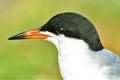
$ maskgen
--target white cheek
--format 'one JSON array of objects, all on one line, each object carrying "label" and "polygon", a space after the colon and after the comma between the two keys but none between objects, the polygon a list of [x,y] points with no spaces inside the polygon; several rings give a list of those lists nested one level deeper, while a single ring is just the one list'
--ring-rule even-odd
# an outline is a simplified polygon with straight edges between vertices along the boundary
[{"label": "white cheek", "polygon": [[42,33],[53,37],[49,37],[46,39],[45,40],[52,42],[57,48],[59,52],[59,45],[58,36],[53,33],[46,31],[42,31],[39,33]]}]

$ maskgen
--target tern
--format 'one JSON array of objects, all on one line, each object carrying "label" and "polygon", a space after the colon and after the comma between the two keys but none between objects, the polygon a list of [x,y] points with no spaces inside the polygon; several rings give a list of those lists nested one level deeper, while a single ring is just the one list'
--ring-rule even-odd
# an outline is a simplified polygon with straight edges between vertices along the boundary
[{"label": "tern", "polygon": [[42,27],[31,30],[26,31],[13,36],[9,38],[9,40],[13,40],[30,39],[42,39],[47,40],[53,43],[56,47],[58,51],[58,62],[60,70],[63,80],[120,80],[120,57],[108,49],[103,46],[101,42],[98,34],[93,24],[85,17],[77,13],[73,12],[63,12],[65,13],[61,13],[54,16],[46,23],[42,26]]}]

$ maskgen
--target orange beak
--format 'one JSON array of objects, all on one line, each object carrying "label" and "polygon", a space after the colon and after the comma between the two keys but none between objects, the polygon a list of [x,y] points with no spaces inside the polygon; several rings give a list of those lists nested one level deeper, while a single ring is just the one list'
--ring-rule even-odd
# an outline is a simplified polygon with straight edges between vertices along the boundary
[{"label": "orange beak", "polygon": [[33,30],[32,30],[24,32],[21,33],[13,36],[8,39],[8,40],[12,40],[25,39],[47,39],[48,37],[52,37],[46,34],[40,33],[40,30],[39,29],[35,29]]}]

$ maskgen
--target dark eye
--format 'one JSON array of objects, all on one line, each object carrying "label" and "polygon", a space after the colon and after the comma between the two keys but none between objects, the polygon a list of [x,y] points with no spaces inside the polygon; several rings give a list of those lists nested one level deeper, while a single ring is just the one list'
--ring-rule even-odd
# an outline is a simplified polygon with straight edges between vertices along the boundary
[{"label": "dark eye", "polygon": [[60,28],[59,29],[59,33],[64,33],[65,31],[66,30],[62,27]]}]

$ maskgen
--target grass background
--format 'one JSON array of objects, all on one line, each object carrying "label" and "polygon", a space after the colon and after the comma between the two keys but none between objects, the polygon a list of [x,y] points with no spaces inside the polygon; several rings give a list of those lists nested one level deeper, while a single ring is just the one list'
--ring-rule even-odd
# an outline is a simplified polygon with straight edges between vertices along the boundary
[{"label": "grass background", "polygon": [[61,76],[60,75],[57,60],[57,51],[54,45],[46,41],[40,40],[29,40],[11,41],[7,41],[8,37],[20,32],[36,28],[41,26],[47,22],[50,18],[56,14],[63,12],[76,12],[81,14],[87,17],[95,25],[97,30],[98,30],[101,40],[105,47],[111,50],[117,54],[120,55],[120,47],[119,49],[120,43],[120,0],[92,0],[0,0],[0,80],[62,80]]}]

